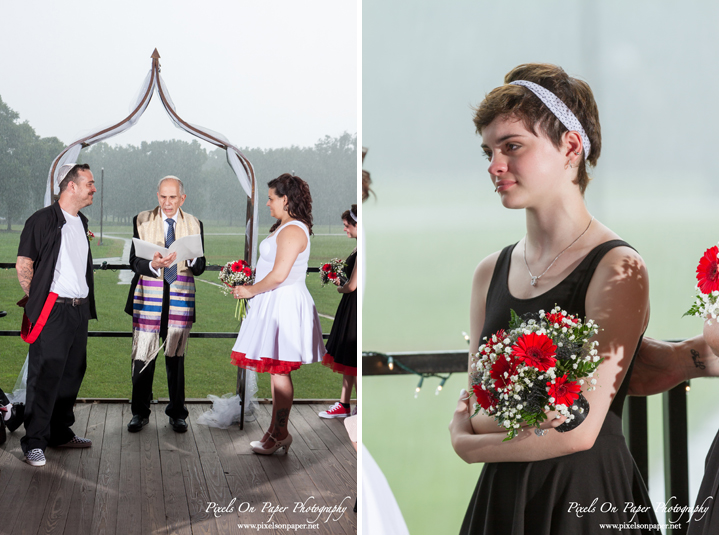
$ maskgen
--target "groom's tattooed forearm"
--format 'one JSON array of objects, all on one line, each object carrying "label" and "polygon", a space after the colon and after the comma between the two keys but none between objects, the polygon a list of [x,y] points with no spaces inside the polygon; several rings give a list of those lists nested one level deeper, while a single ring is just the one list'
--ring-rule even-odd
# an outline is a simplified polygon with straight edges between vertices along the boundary
[{"label": "groom's tattooed forearm", "polygon": [[24,257],[18,257],[17,260],[16,267],[18,279],[21,286],[26,295],[29,295],[31,282],[34,274],[33,262],[30,258]]},{"label": "groom's tattooed forearm", "polygon": [[702,360],[700,360],[700,356],[698,352],[696,350],[692,349],[690,351],[692,360],[693,360],[695,367],[704,370],[705,366]]}]

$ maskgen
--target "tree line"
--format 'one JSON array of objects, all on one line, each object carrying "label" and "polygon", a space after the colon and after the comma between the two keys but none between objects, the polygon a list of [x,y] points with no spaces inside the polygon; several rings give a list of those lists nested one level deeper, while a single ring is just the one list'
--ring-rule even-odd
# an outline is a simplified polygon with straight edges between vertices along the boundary
[{"label": "tree line", "polygon": [[21,223],[35,210],[42,207],[49,168],[53,160],[63,149],[65,145],[57,137],[41,138],[27,122],[20,122],[19,114],[10,108],[0,97],[0,225],[5,226],[7,230],[11,230],[11,224]]},{"label": "tree line", "polygon": [[[94,203],[82,211],[89,218],[99,224],[102,198],[104,222],[129,224],[138,212],[156,206],[156,183],[165,175],[175,175],[183,181],[188,196],[184,208],[207,223],[243,227],[246,220],[246,196],[228,163],[224,149],[206,150],[198,141],[171,140],[144,142],[139,145],[113,146],[107,143],[99,143],[81,151],[79,161],[90,165],[98,188]],[[266,182],[286,172],[292,172],[308,182],[313,198],[313,216],[316,224],[341,226],[340,214],[357,200],[357,136],[346,132],[336,137],[326,136],[311,147],[294,146],[275,149],[239,148],[254,168],[259,190],[261,228],[272,223],[268,210],[263,208],[266,198]],[[27,122],[20,122],[19,114],[8,107],[0,97],[0,217],[4,217],[6,226],[22,224],[28,216],[43,205],[48,172],[53,160],[65,147],[58,138],[40,138]]]}]

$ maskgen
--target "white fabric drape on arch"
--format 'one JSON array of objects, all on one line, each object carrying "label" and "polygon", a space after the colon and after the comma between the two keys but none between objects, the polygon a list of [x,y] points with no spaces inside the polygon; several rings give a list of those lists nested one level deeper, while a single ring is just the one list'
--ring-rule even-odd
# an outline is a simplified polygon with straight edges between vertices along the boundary
[{"label": "white fabric drape on arch", "polygon": [[[253,213],[247,215],[245,239],[252,242],[250,264],[255,267],[257,260],[258,240],[258,187],[253,192],[252,181],[243,163],[252,169],[251,163],[223,135],[199,126],[180,121],[166,86],[159,73],[159,68],[153,65],[146,77],[130,110],[130,115],[120,123],[96,130],[92,133],[72,143],[57,156],[50,167],[44,200],[44,206],[51,205],[53,192],[57,190],[56,180],[61,167],[66,163],[76,162],[82,148],[110,138],[129,129],[137,123],[149,104],[152,97],[156,91],[173,123],[180,129],[226,150],[228,163],[237,177],[242,188],[248,197],[253,199]],[[14,403],[25,402],[28,355],[13,392],[9,395]],[[255,372],[247,371],[246,380],[251,403],[257,390]],[[249,233],[252,228],[252,237]]]},{"label": "white fabric drape on arch", "polygon": [[[251,167],[251,163],[223,135],[199,126],[181,122],[178,118],[174,104],[170,98],[166,85],[160,76],[154,76],[154,66],[146,77],[135,101],[130,108],[131,114],[127,119],[113,126],[99,129],[94,133],[80,139],[71,144],[54,160],[49,172],[44,202],[44,206],[49,206],[52,201],[53,190],[57,191],[56,181],[59,170],[63,164],[77,161],[81,149],[120,134],[135,125],[146,109],[154,93],[162,91],[166,100],[161,100],[166,111],[175,126],[190,134],[203,140],[219,146],[218,141],[226,151],[228,163],[235,174],[243,190],[249,198],[253,198],[254,209],[253,214],[249,214],[246,222],[246,239],[250,239],[253,245],[251,253],[250,263],[254,266],[257,260],[258,214],[258,187],[252,192],[252,181],[242,162]],[[255,225],[250,225],[250,218],[254,221]],[[252,227],[252,236],[247,235]]]}]

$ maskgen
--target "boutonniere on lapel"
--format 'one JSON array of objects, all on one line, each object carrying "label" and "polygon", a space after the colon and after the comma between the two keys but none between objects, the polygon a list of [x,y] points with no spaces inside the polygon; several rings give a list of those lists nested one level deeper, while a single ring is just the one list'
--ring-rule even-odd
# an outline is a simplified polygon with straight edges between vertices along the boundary
[{"label": "boutonniere on lapel", "polygon": [[93,232],[89,230],[87,230],[87,237],[90,242],[94,239],[95,236]]}]

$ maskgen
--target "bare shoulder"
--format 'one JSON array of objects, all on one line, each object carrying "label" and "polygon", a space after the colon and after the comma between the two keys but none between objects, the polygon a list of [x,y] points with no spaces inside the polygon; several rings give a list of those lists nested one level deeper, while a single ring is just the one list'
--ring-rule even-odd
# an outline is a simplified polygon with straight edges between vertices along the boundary
[{"label": "bare shoulder", "polygon": [[291,224],[285,226],[279,233],[277,236],[277,244],[299,244],[303,246],[307,243],[307,236],[303,228],[302,228],[297,225]]},{"label": "bare shoulder", "polygon": [[592,282],[594,283],[595,279],[599,281],[612,282],[626,281],[647,282],[647,270],[645,262],[639,253],[631,247],[625,246],[620,246],[614,248],[607,252],[598,265]]},{"label": "bare shoulder", "polygon": [[486,257],[479,263],[475,270],[473,278],[473,288],[482,287],[488,287],[491,281],[500,253],[500,250]]},{"label": "bare shoulder", "polygon": [[285,237],[295,237],[295,238],[300,236],[305,237],[306,235],[304,230],[300,226],[292,224],[288,224],[288,225],[284,227],[278,235],[278,239],[280,239],[284,236]]},{"label": "bare shoulder", "polygon": [[610,250],[602,259],[597,267],[586,294],[586,308],[587,314],[600,323],[604,322],[608,325],[616,320],[625,323],[624,327],[628,327],[632,324],[637,323],[636,328],[645,329],[649,320],[649,284],[647,268],[640,254],[630,247],[622,246]]}]

